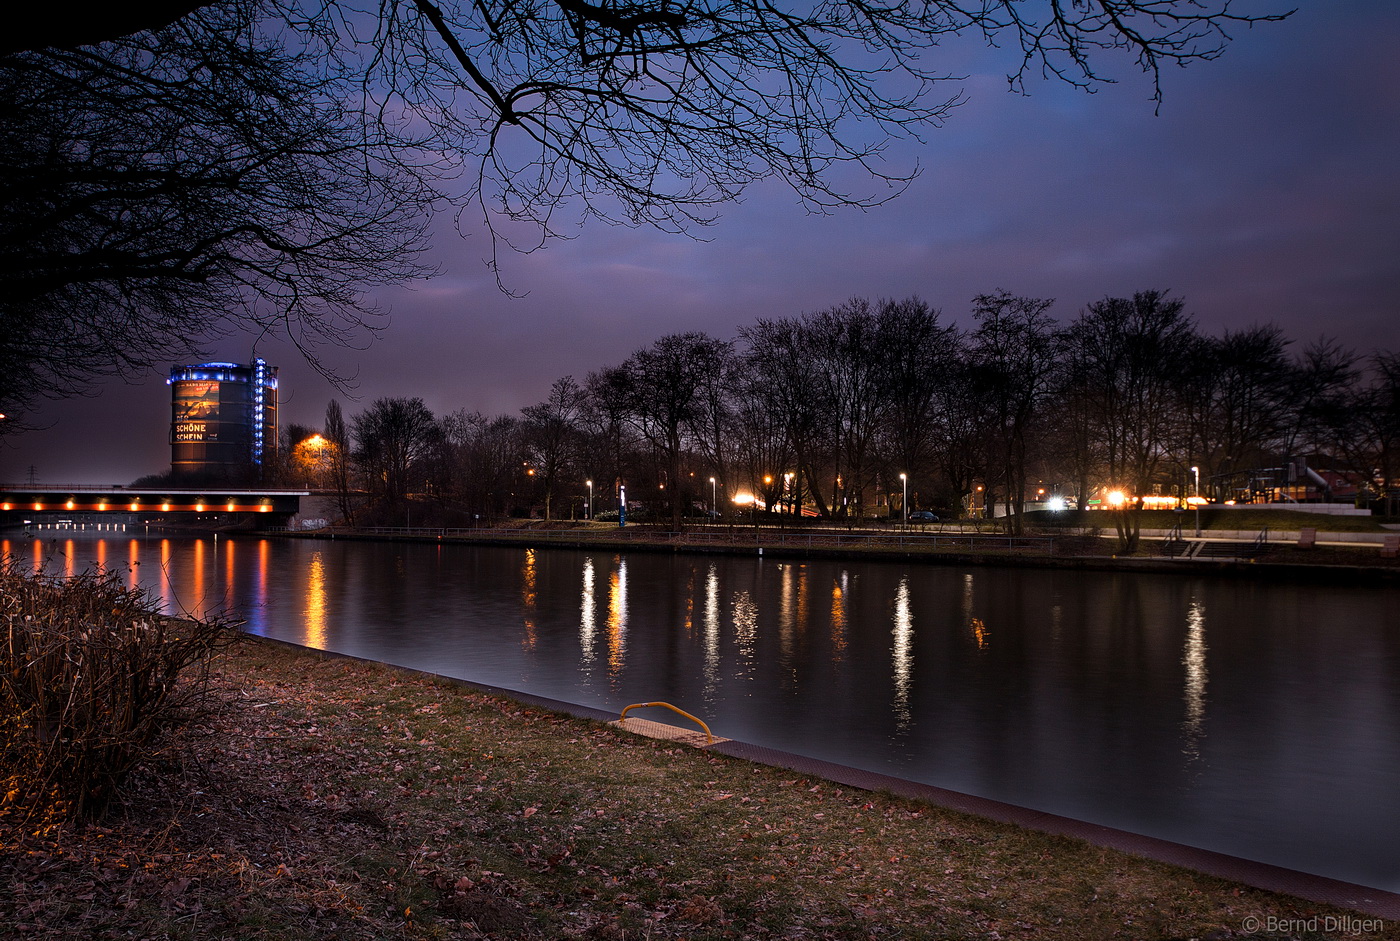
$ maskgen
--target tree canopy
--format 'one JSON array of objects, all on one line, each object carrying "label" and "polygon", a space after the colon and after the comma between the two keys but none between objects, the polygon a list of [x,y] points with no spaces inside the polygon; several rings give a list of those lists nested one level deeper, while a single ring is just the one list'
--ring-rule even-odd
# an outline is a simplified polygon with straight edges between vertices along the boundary
[{"label": "tree canopy", "polygon": [[889,163],[887,145],[940,125],[959,101],[958,78],[945,71],[940,45],[965,38],[1011,49],[1010,87],[1038,74],[1088,89],[1135,65],[1157,86],[1162,67],[1212,59],[1224,50],[1234,29],[1288,15],[1281,7],[1228,0],[942,0],[892,4],[836,0],[781,6],[762,0],[314,0],[141,0],[126,5],[79,0],[19,26],[13,16],[0,51],[0,278],[1,360],[17,378],[0,389],[0,409],[15,412],[34,398],[81,390],[80,377],[145,369],[224,329],[278,330],[310,346],[364,327],[363,288],[416,275],[411,259],[433,209],[453,203],[463,229],[485,228],[492,267],[503,247],[529,251],[568,231],[561,214],[690,233],[756,180],[779,179],[813,210],[879,203],[897,194],[918,168]]},{"label": "tree canopy", "polygon": [[276,330],[309,350],[326,340],[341,342],[374,325],[374,312],[361,302],[364,288],[416,276],[413,253],[420,244],[432,194],[421,177],[378,159],[391,141],[372,134],[345,101],[332,102],[333,84],[317,64],[262,35],[250,5],[227,4],[198,11],[167,29],[89,47],[16,54],[0,60],[0,358],[0,409],[18,421],[37,398],[85,391],[96,378],[140,372],[195,353],[208,338],[235,330]]},{"label": "tree canopy", "polygon": [[[571,199],[589,216],[680,231],[710,220],[713,209],[761,178],[780,177],[812,208],[878,202],[891,197],[914,169],[890,167],[882,158],[891,137],[915,137],[943,120],[960,98],[959,79],[940,65],[939,44],[969,36],[1019,51],[1008,78],[1014,88],[1036,73],[1086,87],[1110,80],[1125,58],[1158,80],[1163,65],[1182,65],[1219,56],[1236,28],[1288,15],[1280,6],[1239,12],[1239,0],[979,0],[886,4],[855,0],[828,0],[785,8],[760,0],[385,0],[262,0],[263,21],[277,23],[285,47],[314,50],[330,74],[376,99],[380,124],[399,133],[411,124],[421,140],[461,173],[455,194],[474,207],[493,234],[526,249],[557,232],[555,210]],[[32,47],[83,41],[107,18],[106,37],[174,18],[194,0],[147,0],[126,6],[130,18],[69,16],[10,41]],[[854,164],[878,184],[865,193],[846,186],[839,167]]]}]

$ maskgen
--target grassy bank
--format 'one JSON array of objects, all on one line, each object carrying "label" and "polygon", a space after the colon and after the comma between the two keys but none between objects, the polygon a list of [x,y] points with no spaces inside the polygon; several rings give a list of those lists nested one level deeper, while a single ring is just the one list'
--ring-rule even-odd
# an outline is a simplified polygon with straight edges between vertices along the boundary
[{"label": "grassy bank", "polygon": [[[968,817],[916,802],[849,789],[694,749],[652,740],[368,664],[325,658],[248,640],[219,655],[214,680],[230,707],[186,730],[102,822],[43,833],[25,832],[4,818],[0,915],[11,936],[45,938],[597,938],[1186,938],[1283,937],[1250,931],[1258,925],[1330,914],[1325,908],[1079,843]],[[1400,938],[1387,926],[1366,936]]]}]

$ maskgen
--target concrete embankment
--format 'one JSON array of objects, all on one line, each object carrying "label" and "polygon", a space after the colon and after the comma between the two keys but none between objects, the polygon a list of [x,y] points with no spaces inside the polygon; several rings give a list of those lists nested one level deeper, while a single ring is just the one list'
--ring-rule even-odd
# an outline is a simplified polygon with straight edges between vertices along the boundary
[{"label": "concrete embankment", "polygon": [[1313,551],[1298,548],[1298,533],[1275,529],[1261,541],[1259,532],[1208,530],[1200,538],[1184,533],[1184,541],[1204,543],[1209,552],[1165,555],[1158,549],[1172,533],[1165,530],[1142,530],[1139,553],[1118,555],[1116,538],[1081,534],[1010,536],[934,529],[913,533],[894,531],[800,531],[704,528],[678,533],[644,529],[536,529],[523,527],[486,529],[384,528],[362,530],[348,529],[279,532],[272,535],[310,539],[446,543],[518,548],[554,548],[608,551],[715,554],[803,560],[840,559],[962,566],[1001,566],[1079,571],[1187,574],[1377,586],[1400,586],[1400,563],[1380,554],[1386,532],[1318,532]]}]

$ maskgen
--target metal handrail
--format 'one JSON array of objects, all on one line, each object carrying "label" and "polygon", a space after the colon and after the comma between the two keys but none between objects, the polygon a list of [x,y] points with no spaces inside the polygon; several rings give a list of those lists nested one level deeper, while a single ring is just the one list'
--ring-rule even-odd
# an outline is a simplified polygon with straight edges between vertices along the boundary
[{"label": "metal handrail", "polygon": [[986,548],[1049,550],[1053,548],[1055,536],[980,534],[942,531],[916,533],[898,530],[861,532],[824,530],[784,531],[779,529],[743,530],[721,532],[688,530],[680,533],[657,529],[567,530],[541,530],[486,527],[457,528],[380,526],[359,528],[356,532],[373,535],[425,536],[438,539],[457,536],[473,538],[502,538],[543,542],[571,543],[582,537],[629,543],[635,536],[662,539],[676,545],[725,543],[814,547],[849,545],[979,549]]},{"label": "metal handrail", "polygon": [[707,738],[707,744],[713,744],[714,737],[708,725],[702,720],[669,703],[657,701],[629,705],[622,710],[618,722],[624,722],[628,712],[634,708],[663,707],[695,722],[705,731]]}]

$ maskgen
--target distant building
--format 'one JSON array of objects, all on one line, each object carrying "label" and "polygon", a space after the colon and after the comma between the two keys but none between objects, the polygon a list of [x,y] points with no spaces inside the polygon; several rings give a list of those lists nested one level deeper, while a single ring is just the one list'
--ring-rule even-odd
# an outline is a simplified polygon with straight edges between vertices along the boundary
[{"label": "distant building", "polygon": [[277,446],[277,367],[270,367],[259,357],[250,365],[216,362],[172,368],[168,382],[172,390],[171,469],[174,476],[227,480],[256,480]]}]

